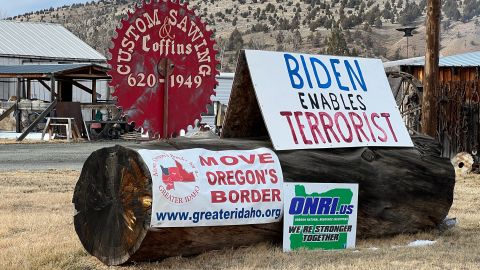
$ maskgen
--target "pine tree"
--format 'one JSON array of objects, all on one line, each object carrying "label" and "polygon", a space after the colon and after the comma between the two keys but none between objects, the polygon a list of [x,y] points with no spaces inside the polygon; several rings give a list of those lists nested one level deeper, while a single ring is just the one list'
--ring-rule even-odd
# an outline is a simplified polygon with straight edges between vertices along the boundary
[{"label": "pine tree", "polygon": [[461,17],[460,11],[458,9],[457,1],[455,0],[446,0],[446,1],[443,6],[443,11],[446,17],[451,19],[455,21],[458,21]]},{"label": "pine tree", "polygon": [[334,25],[336,26],[332,27],[330,36],[327,40],[327,54],[334,55],[344,56],[345,55],[349,55],[349,50],[343,34],[341,30],[338,26]]},{"label": "pine tree", "polygon": [[236,28],[235,28],[230,35],[228,41],[228,47],[227,45],[228,50],[236,51],[242,49],[244,44],[242,33]]}]

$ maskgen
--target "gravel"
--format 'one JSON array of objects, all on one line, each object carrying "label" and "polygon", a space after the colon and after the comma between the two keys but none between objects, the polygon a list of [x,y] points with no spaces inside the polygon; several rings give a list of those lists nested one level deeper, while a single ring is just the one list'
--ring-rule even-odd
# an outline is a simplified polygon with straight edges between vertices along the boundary
[{"label": "gravel", "polygon": [[131,146],[138,145],[138,143],[125,141],[104,141],[106,142],[84,143],[61,143],[47,144],[43,143],[39,144],[12,144],[0,145],[0,171],[16,171],[20,170],[31,171],[37,171],[53,169],[60,170],[81,170],[85,161],[91,153],[99,149],[116,145]]}]

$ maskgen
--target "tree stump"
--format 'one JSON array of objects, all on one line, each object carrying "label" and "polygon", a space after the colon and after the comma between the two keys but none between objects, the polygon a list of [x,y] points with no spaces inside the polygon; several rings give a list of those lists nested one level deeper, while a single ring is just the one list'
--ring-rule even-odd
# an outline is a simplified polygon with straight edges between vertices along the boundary
[{"label": "tree stump", "polygon": [[[229,226],[175,228],[150,228],[152,183],[149,170],[136,150],[116,146],[95,151],[86,161],[74,192],[73,201],[76,211],[74,218],[75,229],[83,245],[88,252],[107,265],[117,265],[132,261],[156,260],[172,256],[189,256],[211,250],[250,245],[265,241],[282,242],[282,223]],[[413,137],[416,148],[348,148],[338,149],[281,151],[277,152],[282,168],[285,182],[359,183],[357,237],[378,237],[403,233],[413,233],[433,228],[439,225],[446,216],[453,201],[453,193],[455,181],[454,170],[448,159],[440,158],[439,145],[429,137]],[[273,148],[270,142],[257,140],[221,139],[177,139],[166,142],[158,142],[139,145],[140,149],[175,150],[197,148],[213,150],[247,150],[262,147]]]}]

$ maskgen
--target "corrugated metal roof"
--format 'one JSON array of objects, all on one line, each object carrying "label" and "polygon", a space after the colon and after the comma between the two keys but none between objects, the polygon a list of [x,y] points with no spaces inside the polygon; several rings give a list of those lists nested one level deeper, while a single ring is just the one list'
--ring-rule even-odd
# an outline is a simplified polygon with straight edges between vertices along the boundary
[{"label": "corrugated metal roof", "polygon": [[[439,62],[439,67],[475,67],[480,66],[480,51],[476,51],[478,52],[473,52],[455,55],[450,56],[440,57]],[[384,63],[384,67],[405,66],[425,66],[425,57],[417,57],[415,58],[405,59],[396,61],[386,62]]]},{"label": "corrugated metal roof", "polygon": [[411,65],[418,62],[424,62],[424,58],[423,56],[421,57],[416,57],[412,58],[404,59],[394,61],[384,62],[383,64],[385,69],[386,68],[402,66],[406,66]]},{"label": "corrugated metal roof", "polygon": [[70,70],[74,70],[80,68],[91,66],[93,64],[54,64],[50,65],[14,65],[0,66],[0,74],[24,74],[22,75],[29,74],[47,74],[58,73]]},{"label": "corrugated metal roof", "polygon": [[219,84],[215,90],[216,94],[212,101],[214,101],[212,102],[218,101],[222,104],[227,105],[229,100],[232,88],[234,75],[233,73],[221,73],[217,78]]},{"label": "corrugated metal roof", "polygon": [[105,62],[105,57],[62,26],[57,24],[24,22],[6,21],[0,21],[0,55],[9,56],[14,56],[47,58],[90,61]]}]

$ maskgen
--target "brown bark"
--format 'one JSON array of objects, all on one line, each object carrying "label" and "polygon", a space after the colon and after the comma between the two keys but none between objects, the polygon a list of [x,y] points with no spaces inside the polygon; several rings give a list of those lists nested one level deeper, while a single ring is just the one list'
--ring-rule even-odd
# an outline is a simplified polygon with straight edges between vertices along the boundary
[{"label": "brown bark", "polygon": [[[116,265],[131,261],[157,260],[171,256],[189,256],[210,250],[250,245],[266,241],[282,242],[282,223],[258,225],[150,229],[151,201],[151,177],[146,165],[136,151],[119,146],[97,150],[86,161],[74,192],[73,201],[77,212],[74,218],[75,229],[83,245],[88,252],[106,264]],[[415,137],[416,148],[362,148],[282,151],[277,152],[286,182],[314,182],[359,183],[358,222],[357,237],[377,237],[402,233],[412,233],[436,227],[446,216],[453,201],[454,171],[448,159],[440,158],[439,146],[431,138]],[[209,139],[193,140],[180,139],[170,141],[139,145],[143,149],[158,149],[169,150],[199,148],[215,150],[240,149],[244,150],[262,147],[271,147],[271,143],[263,141],[226,139]]]},{"label": "brown bark", "polygon": [[436,138],[437,136],[437,118],[438,112],[435,93],[438,86],[439,72],[438,66],[439,64],[439,52],[440,20],[440,0],[428,0],[427,7],[426,36],[425,73],[422,106],[422,115],[421,124],[423,133]]}]

